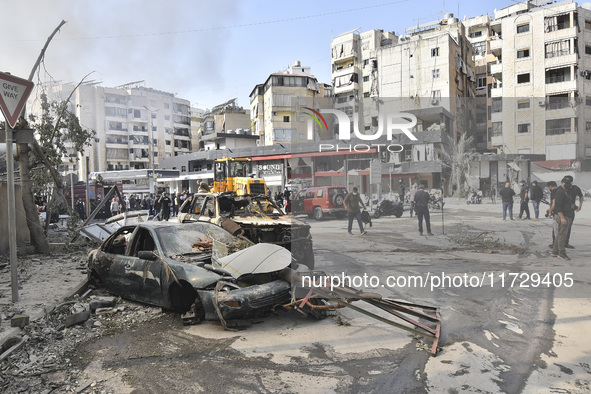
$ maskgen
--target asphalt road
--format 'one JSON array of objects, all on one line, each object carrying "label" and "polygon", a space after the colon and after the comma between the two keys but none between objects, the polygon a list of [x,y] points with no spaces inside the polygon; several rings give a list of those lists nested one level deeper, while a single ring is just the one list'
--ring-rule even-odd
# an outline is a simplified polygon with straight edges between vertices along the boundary
[{"label": "asphalt road", "polygon": [[[591,257],[586,241],[591,219],[583,213],[576,220],[571,243],[578,247],[570,252],[571,262],[548,257],[550,221],[501,221],[499,205],[466,206],[459,203],[446,205],[444,222],[440,212],[432,212],[433,237],[418,236],[416,219],[388,217],[375,220],[364,237],[354,225],[354,235],[347,235],[347,220],[309,221],[312,226],[317,266],[338,277],[374,277],[372,284],[364,288],[389,298],[440,307],[443,322],[439,353],[435,358],[423,349],[429,342],[348,309],[318,322],[293,311],[266,318],[244,331],[225,331],[216,322],[184,327],[176,316],[165,315],[154,325],[140,327],[84,344],[77,349],[77,359],[89,379],[94,379],[115,392],[443,392],[509,392],[589,392],[591,376],[591,340],[582,334],[590,330],[591,271],[587,264]],[[409,282],[408,277],[421,278],[423,285]]]}]

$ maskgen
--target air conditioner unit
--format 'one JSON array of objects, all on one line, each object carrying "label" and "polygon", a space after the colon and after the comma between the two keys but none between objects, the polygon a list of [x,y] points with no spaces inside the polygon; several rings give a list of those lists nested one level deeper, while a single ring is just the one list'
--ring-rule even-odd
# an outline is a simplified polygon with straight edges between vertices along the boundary
[{"label": "air conditioner unit", "polygon": [[546,104],[547,103],[543,100],[540,100],[539,102],[539,106],[544,107]]}]

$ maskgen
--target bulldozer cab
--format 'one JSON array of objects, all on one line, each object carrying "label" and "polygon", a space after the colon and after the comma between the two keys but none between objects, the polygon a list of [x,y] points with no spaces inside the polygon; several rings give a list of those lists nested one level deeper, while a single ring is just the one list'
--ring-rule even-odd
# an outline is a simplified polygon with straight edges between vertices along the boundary
[{"label": "bulldozer cab", "polygon": [[266,194],[267,190],[264,179],[254,178],[254,171],[252,159],[242,158],[224,158],[215,160],[214,177],[214,192],[234,192],[238,195],[253,194]]}]

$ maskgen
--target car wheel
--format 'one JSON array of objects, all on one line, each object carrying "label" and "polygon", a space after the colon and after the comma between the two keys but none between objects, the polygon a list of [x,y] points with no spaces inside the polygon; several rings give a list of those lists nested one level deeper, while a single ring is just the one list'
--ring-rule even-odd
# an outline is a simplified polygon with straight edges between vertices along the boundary
[{"label": "car wheel", "polygon": [[170,310],[180,312],[185,312],[189,310],[195,301],[198,296],[196,290],[188,283],[180,280],[180,284],[175,282],[169,288],[169,300]]},{"label": "car wheel", "polygon": [[324,214],[321,208],[319,207],[315,207],[313,212],[314,218],[314,219],[318,220],[322,220],[324,216]]},{"label": "car wheel", "polygon": [[375,210],[377,211],[374,211],[374,218],[376,218],[376,219],[380,217],[381,215],[380,211],[379,210]]},{"label": "car wheel", "polygon": [[341,194],[335,194],[332,199],[334,206],[339,207],[343,206],[344,202],[344,196]]}]

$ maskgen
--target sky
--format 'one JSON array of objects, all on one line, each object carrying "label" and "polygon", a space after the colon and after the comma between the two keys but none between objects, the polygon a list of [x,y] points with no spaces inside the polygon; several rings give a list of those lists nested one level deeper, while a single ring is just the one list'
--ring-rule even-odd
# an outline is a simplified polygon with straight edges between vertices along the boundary
[{"label": "sky", "polygon": [[313,75],[321,82],[330,83],[330,43],[335,36],[354,29],[362,31],[381,29],[402,34],[407,27],[440,19],[448,11],[460,19],[485,14],[493,15],[494,10],[515,4],[515,0],[470,1],[430,0],[423,1],[401,0],[314,1],[304,0],[292,2],[252,0],[86,0],[0,0],[1,27],[0,40],[0,70],[27,79],[48,37],[63,19],[67,22],[49,45],[43,62],[33,81],[37,84],[52,81],[78,83],[88,74],[86,80],[98,82],[104,87],[113,87],[137,81],[145,81],[144,86],[176,94],[178,98],[188,99],[192,106],[206,109],[236,97],[241,107],[249,107],[249,95],[256,84],[263,83],[271,73],[282,71],[297,60],[310,67]]}]

